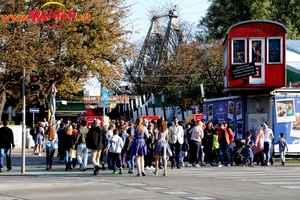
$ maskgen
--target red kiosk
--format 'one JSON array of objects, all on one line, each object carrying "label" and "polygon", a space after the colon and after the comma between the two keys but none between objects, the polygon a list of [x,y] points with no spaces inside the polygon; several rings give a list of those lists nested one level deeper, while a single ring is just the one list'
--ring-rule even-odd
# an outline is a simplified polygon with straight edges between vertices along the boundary
[{"label": "red kiosk", "polygon": [[[228,97],[209,99],[204,99],[203,112],[206,120],[216,120],[219,122],[225,121],[233,131],[236,139],[244,139],[246,131],[251,131],[254,136],[257,129],[261,129],[261,125],[267,121],[269,124],[269,128],[273,130],[274,136],[277,141],[280,133],[284,133],[289,149],[289,153],[299,155],[300,151],[300,137],[297,125],[300,121],[300,89],[292,87],[286,80],[286,39],[287,29],[284,25],[277,22],[264,20],[252,20],[241,22],[233,25],[229,28],[225,39],[223,43],[224,49],[223,65],[224,71],[224,92],[228,93]],[[279,147],[274,145],[275,154],[279,152]]]},{"label": "red kiosk", "polygon": [[224,87],[225,91],[240,91],[245,89],[250,90],[261,90],[284,87],[286,83],[286,36],[287,30],[285,26],[277,22],[264,20],[252,20],[248,21],[243,21],[232,26],[228,29],[226,37],[223,43],[224,49]]}]

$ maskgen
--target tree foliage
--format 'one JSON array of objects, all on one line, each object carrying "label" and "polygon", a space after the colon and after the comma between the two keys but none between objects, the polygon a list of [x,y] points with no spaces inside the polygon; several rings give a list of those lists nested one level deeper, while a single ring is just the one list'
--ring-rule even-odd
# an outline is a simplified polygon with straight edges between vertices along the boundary
[{"label": "tree foliage", "polygon": [[242,21],[256,19],[277,21],[285,25],[288,29],[288,33],[287,37],[290,39],[299,39],[300,35],[299,33],[300,27],[299,15],[300,15],[300,0],[252,0],[211,0],[210,5],[205,16],[201,18],[198,26],[199,30],[198,39],[201,40],[219,39],[224,38],[229,27],[237,23]]},{"label": "tree foliage", "polygon": [[[46,22],[42,23],[33,23],[30,19],[25,21],[9,21],[1,20],[0,23],[1,46],[0,53],[1,60],[0,65],[2,71],[0,84],[1,92],[8,94],[8,98],[13,98],[17,101],[14,106],[18,107],[20,102],[21,82],[22,72],[25,67],[28,74],[33,71],[39,73],[41,90],[38,96],[39,102],[44,103],[49,96],[50,89],[52,84],[56,84],[58,91],[57,97],[69,100],[75,100],[89,74],[101,79],[104,87],[109,87],[108,83],[114,76],[116,70],[121,72],[121,57],[130,53],[130,48],[128,48],[128,36],[131,32],[123,27],[122,21],[127,17],[129,7],[125,5],[124,0],[94,0],[84,1],[70,0],[61,2],[67,10],[75,10],[77,13],[76,21],[71,20],[63,21],[63,27],[52,29],[44,26]],[[14,15],[19,14],[28,15],[30,10],[39,9],[48,1],[44,0],[18,1],[8,1],[0,0],[0,16]],[[48,11],[62,8],[55,5],[51,5],[41,8]],[[27,101],[35,99],[34,95],[29,94],[27,90]],[[58,24],[56,20],[52,19],[46,23],[50,24]],[[27,74],[26,79],[27,88],[29,84],[29,77]],[[79,18],[83,16],[87,18]]]},{"label": "tree foliage", "polygon": [[[222,96],[223,85],[222,50],[223,52],[222,42],[218,41],[207,43],[194,41],[190,43],[182,43],[176,47],[176,53],[170,55],[167,62],[162,66],[148,71],[143,80],[139,82],[138,77],[134,79],[136,88],[140,88],[140,93],[135,93],[137,94],[150,96],[150,92],[159,98],[163,93],[165,98],[166,103],[176,105],[201,105],[203,100],[201,94],[200,83],[204,84],[205,98],[217,97]],[[126,66],[134,68],[134,64]]]},{"label": "tree foliage", "polygon": [[211,0],[210,5],[205,16],[200,21],[198,26],[199,30],[198,39],[201,40],[209,40],[220,39],[224,37],[226,33],[228,28],[232,25],[238,22],[247,20],[251,19],[250,11],[251,3],[253,1],[247,0]]},{"label": "tree foliage", "polygon": [[168,65],[161,68],[158,71],[159,76],[154,81],[162,87],[162,91],[165,95],[167,100],[177,105],[201,105],[203,100],[201,94],[200,83],[203,83],[205,92],[205,98],[220,96],[222,92],[222,78],[223,74],[222,65],[222,48],[221,41],[217,42],[208,43],[198,42],[194,42],[189,44],[185,43],[182,44],[177,47],[177,53],[172,56]]}]

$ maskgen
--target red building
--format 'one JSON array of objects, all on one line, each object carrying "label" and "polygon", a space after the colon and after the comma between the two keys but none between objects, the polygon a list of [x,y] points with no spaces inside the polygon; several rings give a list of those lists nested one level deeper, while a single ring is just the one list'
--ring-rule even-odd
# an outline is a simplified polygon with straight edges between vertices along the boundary
[{"label": "red building", "polygon": [[245,88],[252,90],[267,89],[282,87],[286,86],[286,38],[287,28],[283,25],[277,22],[264,20],[251,20],[238,23],[232,26],[228,29],[226,37],[223,43],[224,49],[224,87],[225,91],[241,91]]}]

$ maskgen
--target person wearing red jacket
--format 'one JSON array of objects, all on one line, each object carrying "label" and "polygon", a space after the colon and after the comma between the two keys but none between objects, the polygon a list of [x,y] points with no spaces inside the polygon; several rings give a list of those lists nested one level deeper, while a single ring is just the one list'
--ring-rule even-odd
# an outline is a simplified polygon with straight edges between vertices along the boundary
[{"label": "person wearing red jacket", "polygon": [[223,122],[218,130],[218,134],[219,150],[219,154],[221,162],[222,163],[218,166],[223,168],[224,164],[224,157],[226,153],[227,166],[229,167],[231,166],[230,149],[230,145],[234,140],[234,135],[231,129],[226,126],[228,125],[224,122]]}]

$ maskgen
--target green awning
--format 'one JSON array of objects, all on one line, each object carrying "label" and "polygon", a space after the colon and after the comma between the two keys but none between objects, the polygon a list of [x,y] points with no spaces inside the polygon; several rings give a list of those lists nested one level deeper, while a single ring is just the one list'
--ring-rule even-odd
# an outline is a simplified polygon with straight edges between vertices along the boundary
[{"label": "green awning", "polygon": [[291,83],[290,82],[292,83],[300,81],[300,75],[298,71],[298,73],[290,70],[286,70],[287,76],[287,84]]},{"label": "green awning", "polygon": [[59,112],[85,112],[85,104],[83,103],[69,103],[66,105],[61,105],[63,104],[58,105],[57,104],[56,113]]}]

